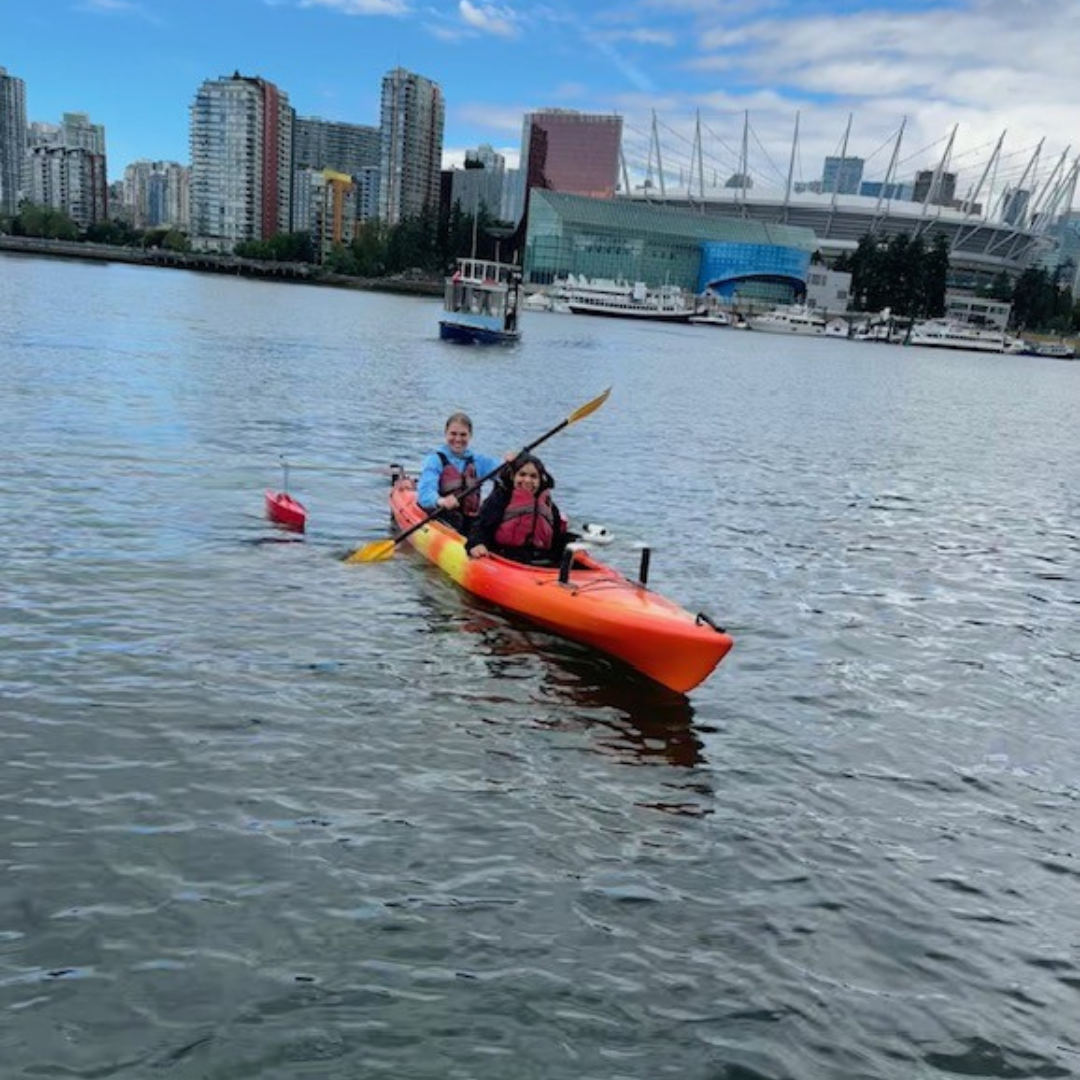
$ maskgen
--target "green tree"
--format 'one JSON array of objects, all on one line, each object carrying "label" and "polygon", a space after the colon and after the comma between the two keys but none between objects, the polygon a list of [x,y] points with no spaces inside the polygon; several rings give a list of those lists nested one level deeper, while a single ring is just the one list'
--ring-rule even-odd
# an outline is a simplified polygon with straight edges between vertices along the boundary
[{"label": "green tree", "polygon": [[49,239],[76,240],[80,239],[80,231],[78,226],[66,212],[53,208],[24,203],[12,224],[12,234]]}]

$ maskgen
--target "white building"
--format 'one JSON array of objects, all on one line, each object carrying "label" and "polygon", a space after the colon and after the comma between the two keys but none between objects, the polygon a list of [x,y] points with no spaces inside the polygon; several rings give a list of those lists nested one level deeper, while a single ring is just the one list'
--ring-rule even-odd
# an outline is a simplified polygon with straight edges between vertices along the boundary
[{"label": "white building", "polygon": [[847,311],[851,294],[852,273],[833,270],[819,264],[811,264],[807,272],[806,291],[806,303],[808,307],[826,314],[838,314]]}]

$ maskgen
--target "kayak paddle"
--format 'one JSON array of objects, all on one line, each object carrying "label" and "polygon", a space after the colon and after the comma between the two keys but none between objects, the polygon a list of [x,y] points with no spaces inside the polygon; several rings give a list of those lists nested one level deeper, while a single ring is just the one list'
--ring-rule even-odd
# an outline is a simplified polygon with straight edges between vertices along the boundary
[{"label": "kayak paddle", "polygon": [[[443,511],[439,508],[429,513],[423,519],[394,537],[369,543],[349,554],[344,561],[350,563],[362,563],[383,561],[391,557],[398,544],[430,522]],[[566,427],[588,416],[600,408],[607,399],[611,391],[610,386],[603,393],[577,409],[553,428],[523,448],[519,455],[528,453]],[[459,494],[463,496],[480,487],[505,467],[505,463],[465,486]]]}]

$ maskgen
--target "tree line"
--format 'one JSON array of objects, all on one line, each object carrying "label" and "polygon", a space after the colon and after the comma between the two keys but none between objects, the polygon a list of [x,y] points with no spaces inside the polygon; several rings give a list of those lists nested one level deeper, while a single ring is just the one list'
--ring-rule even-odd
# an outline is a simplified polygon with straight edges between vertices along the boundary
[{"label": "tree line", "polygon": [[[475,215],[465,213],[457,201],[446,213],[431,208],[391,226],[378,221],[358,222],[353,240],[348,245],[336,245],[321,263],[323,271],[342,275],[372,278],[411,272],[441,277],[460,258],[474,255],[478,258],[511,260],[513,227],[492,217],[482,203]],[[137,229],[119,218],[81,229],[65,211],[25,203],[18,214],[0,219],[0,230],[18,236],[99,243],[132,248],[156,248],[185,252],[191,250],[188,236],[177,229]],[[280,234],[269,239],[239,243],[233,252],[239,257],[260,260],[315,264],[318,256],[311,235],[305,232]]]},{"label": "tree line", "polygon": [[[929,247],[921,237],[895,235],[887,240],[867,235],[860,240],[856,250],[839,258],[832,268],[852,273],[851,306],[860,311],[877,313],[888,307],[894,316],[917,319],[941,317],[945,310],[945,297],[949,279],[948,245],[944,237],[938,236]],[[1070,262],[1064,262],[1055,272],[1042,267],[1029,267],[1015,277],[1002,271],[991,285],[977,287],[974,295],[1012,303],[1010,326],[1019,331],[1038,331],[1065,334],[1080,331],[1080,303],[1073,296],[1070,285],[1076,267]]]}]

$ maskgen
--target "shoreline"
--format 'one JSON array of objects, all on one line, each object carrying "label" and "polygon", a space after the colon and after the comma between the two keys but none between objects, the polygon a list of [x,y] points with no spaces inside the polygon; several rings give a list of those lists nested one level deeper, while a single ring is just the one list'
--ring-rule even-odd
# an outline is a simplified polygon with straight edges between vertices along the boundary
[{"label": "shoreline", "polygon": [[379,291],[409,295],[441,297],[444,289],[443,278],[393,276],[374,278],[362,278],[326,272],[310,264],[271,262],[229,256],[122,247],[92,243],[6,235],[0,233],[0,253],[22,254],[96,262],[111,262],[142,266],[221,274],[365,291]]}]

